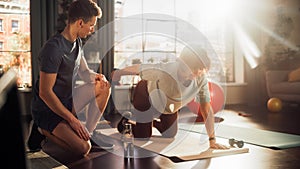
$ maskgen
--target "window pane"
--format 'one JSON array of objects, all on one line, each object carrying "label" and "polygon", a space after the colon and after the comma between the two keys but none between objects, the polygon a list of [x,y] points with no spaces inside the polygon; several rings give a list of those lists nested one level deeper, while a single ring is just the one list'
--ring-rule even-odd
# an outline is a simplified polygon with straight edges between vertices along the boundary
[{"label": "window pane", "polygon": [[[0,41],[2,42],[0,50],[0,65],[5,72],[8,69],[14,69],[18,74],[18,80],[17,82],[19,87],[31,86],[31,63],[30,30],[30,19],[29,0],[16,0],[12,1],[7,1],[9,2],[0,1]],[[2,5],[3,2],[7,5]]]},{"label": "window pane", "polygon": [[[145,37],[145,50],[156,50],[174,52],[175,54],[176,46],[176,38],[175,40],[176,34],[176,22],[172,20],[164,20],[157,18],[159,19],[146,19],[145,22],[145,30],[146,34],[144,35]],[[168,34],[163,34],[166,30]],[[159,35],[158,32],[162,32]]]},{"label": "window pane", "polygon": [[115,0],[115,17],[129,17],[127,16],[137,15],[142,13],[142,1],[140,0]]},{"label": "window pane", "polygon": [[117,45],[115,47],[115,51],[118,52],[122,51],[123,52],[131,52],[136,51],[136,52],[140,51],[141,53],[142,49],[142,36],[136,35],[138,36],[131,37],[122,41],[118,41]]},{"label": "window pane", "polygon": [[17,20],[12,20],[12,28],[18,28],[19,26],[17,25],[19,25]]},{"label": "window pane", "polygon": [[175,43],[175,39],[173,38],[166,37],[162,36],[152,35],[146,34],[145,37],[145,50],[148,51],[160,51],[173,52],[175,53],[176,48]]},{"label": "window pane", "polygon": [[[141,35],[137,33],[142,32],[142,28],[141,24],[142,24],[141,20],[138,18],[133,17],[129,18],[120,18],[116,19],[115,24],[115,41],[117,45],[116,44],[115,49],[118,53],[118,51],[142,51],[142,47],[143,39],[142,35]],[[137,25],[133,28],[129,27],[126,25]]]},{"label": "window pane", "polygon": [[142,2],[143,6],[142,4],[143,9],[142,13],[152,13],[168,15],[173,16],[175,15],[175,1],[173,0],[143,0]]}]

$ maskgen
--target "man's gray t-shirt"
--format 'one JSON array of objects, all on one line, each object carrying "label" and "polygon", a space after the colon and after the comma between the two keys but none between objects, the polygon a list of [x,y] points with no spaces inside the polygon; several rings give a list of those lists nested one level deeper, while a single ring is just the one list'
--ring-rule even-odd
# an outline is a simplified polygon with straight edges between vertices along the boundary
[{"label": "man's gray t-shirt", "polygon": [[[60,34],[55,34],[52,38],[48,40],[42,48],[39,55],[39,67],[40,71],[47,73],[57,73],[56,81],[54,85],[53,90],[57,96],[66,107],[71,111],[72,105],[72,99],[73,77],[77,72],[80,63],[82,44],[81,40],[79,38],[73,43],[67,40]],[[35,120],[39,121],[45,117],[45,112],[52,112],[49,107],[45,104],[39,96],[39,76],[33,88],[32,112]]]}]

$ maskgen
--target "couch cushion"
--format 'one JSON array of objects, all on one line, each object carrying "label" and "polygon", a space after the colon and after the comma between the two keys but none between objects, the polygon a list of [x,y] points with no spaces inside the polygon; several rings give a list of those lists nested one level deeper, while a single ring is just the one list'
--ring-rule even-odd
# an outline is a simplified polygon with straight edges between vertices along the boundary
[{"label": "couch cushion", "polygon": [[294,70],[290,72],[289,71],[288,78],[288,82],[300,82],[300,68]]},{"label": "couch cushion", "polygon": [[300,82],[296,82],[292,83],[288,82],[282,82],[280,83],[272,84],[271,87],[271,91],[274,93],[291,94],[300,94]]}]

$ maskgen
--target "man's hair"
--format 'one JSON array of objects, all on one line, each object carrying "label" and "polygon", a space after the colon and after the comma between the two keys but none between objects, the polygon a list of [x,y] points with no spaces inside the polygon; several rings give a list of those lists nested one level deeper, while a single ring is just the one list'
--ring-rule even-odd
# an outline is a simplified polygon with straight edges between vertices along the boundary
[{"label": "man's hair", "polygon": [[69,23],[73,23],[79,19],[82,19],[85,23],[89,21],[90,21],[91,18],[95,16],[99,18],[100,18],[102,14],[102,10],[101,9],[96,3],[91,0],[77,0],[73,2],[72,2],[68,10],[68,21]]},{"label": "man's hair", "polygon": [[210,59],[207,55],[207,52],[199,45],[188,45],[190,46],[185,46],[181,53],[180,54],[179,58],[192,70],[203,69],[207,69],[207,71],[210,67]]}]

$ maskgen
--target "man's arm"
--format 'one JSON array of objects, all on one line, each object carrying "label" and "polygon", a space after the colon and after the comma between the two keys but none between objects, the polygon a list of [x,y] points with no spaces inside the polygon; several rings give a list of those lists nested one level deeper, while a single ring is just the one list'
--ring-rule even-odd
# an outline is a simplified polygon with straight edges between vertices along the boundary
[{"label": "man's arm", "polygon": [[39,95],[41,98],[51,110],[64,119],[65,119],[79,136],[80,137],[86,140],[90,139],[89,138],[89,133],[86,132],[84,128],[81,124],[79,120],[65,107],[54,92],[53,87],[56,81],[57,74],[55,73],[47,73],[40,71],[40,78],[39,91]]}]

